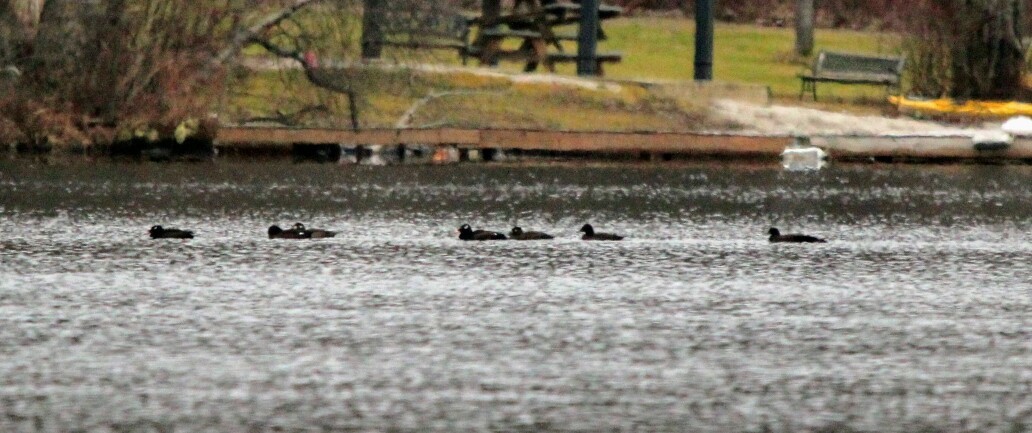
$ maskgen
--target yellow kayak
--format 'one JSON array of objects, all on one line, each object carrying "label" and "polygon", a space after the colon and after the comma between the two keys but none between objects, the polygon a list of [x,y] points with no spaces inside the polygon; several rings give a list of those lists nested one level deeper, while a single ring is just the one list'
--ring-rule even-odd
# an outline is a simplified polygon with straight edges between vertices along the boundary
[{"label": "yellow kayak", "polygon": [[960,103],[950,99],[920,100],[907,99],[900,96],[889,96],[889,102],[895,105],[902,110],[918,111],[923,113],[956,114],[974,116],[1006,117],[1020,115],[1032,116],[1032,104],[1028,103],[1012,101],[978,101],[970,100]]}]

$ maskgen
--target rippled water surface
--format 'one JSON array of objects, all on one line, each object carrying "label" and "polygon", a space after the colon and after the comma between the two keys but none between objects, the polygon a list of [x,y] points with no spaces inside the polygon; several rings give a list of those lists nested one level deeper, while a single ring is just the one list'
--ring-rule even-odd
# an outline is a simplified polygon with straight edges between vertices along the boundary
[{"label": "rippled water surface", "polygon": [[[438,167],[364,167],[275,163],[35,165],[26,161],[2,161],[0,170],[0,432],[474,431],[913,432],[1024,432],[1032,430],[1032,168],[1008,166],[836,166],[818,173],[786,173],[776,166],[674,165],[469,165]],[[514,224],[555,234],[556,241],[467,243],[454,239],[454,228],[464,223],[506,232]],[[265,228],[297,222],[341,231],[337,238],[311,241],[269,241]],[[829,238],[828,245],[771,245],[764,234],[771,225]],[[584,223],[629,236],[621,243],[580,242],[576,230]],[[193,229],[194,240],[149,240],[145,231],[153,224]]]}]

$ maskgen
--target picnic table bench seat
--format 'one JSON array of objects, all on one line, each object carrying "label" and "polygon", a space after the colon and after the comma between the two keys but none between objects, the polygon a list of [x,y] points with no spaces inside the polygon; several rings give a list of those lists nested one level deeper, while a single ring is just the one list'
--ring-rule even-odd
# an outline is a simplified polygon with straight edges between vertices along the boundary
[{"label": "picnic table bench seat", "polygon": [[[514,30],[495,27],[483,30],[480,35],[485,37],[502,38],[520,38],[529,39],[544,38],[544,35],[540,31],[526,30]],[[569,34],[555,34],[554,37],[558,40],[563,40],[574,41],[578,39],[577,35]]]},{"label": "picnic table bench seat", "polygon": [[[546,65],[551,71],[555,71],[554,63],[578,62],[578,54],[574,52],[555,52],[548,54],[545,61]],[[618,63],[622,61],[623,54],[620,52],[600,52],[596,53],[595,58],[597,69],[601,74],[603,71],[603,64],[608,63]]]}]

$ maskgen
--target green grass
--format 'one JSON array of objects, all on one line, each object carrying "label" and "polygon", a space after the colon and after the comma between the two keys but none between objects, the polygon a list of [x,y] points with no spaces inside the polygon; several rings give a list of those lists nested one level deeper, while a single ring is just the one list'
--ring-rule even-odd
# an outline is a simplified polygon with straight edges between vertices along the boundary
[{"label": "green grass", "polygon": [[[599,51],[618,51],[624,53],[622,62],[606,66],[606,77],[621,79],[641,79],[692,80],[694,73],[694,21],[689,19],[638,17],[610,20],[603,23],[608,39],[600,44]],[[770,87],[774,96],[780,98],[797,97],[801,86],[797,75],[811,63],[811,59],[798,57],[794,53],[795,38],[793,29],[734,24],[718,24],[715,29],[714,79],[720,81],[765,85]],[[815,52],[821,49],[839,51],[880,54],[899,54],[899,37],[893,34],[845,30],[818,29],[815,38]],[[822,84],[819,89],[820,96],[843,102],[876,100],[884,101],[884,89],[876,86]],[[559,73],[571,75],[575,73],[574,65],[560,65]],[[572,26],[556,31],[560,33],[574,33],[577,27]],[[519,65],[507,64],[502,69],[518,72]],[[576,51],[576,45],[572,42],[567,42],[566,51]]]},{"label": "green grass", "polygon": [[[390,127],[411,104],[433,91],[473,91],[485,94],[442,98],[428,103],[416,117],[414,124],[468,127],[509,127],[611,130],[687,130],[705,120],[705,101],[653,93],[632,85],[619,95],[604,91],[572,90],[559,87],[514,85],[506,80],[488,79],[470,74],[401,74],[383,72],[347,78],[363,83],[361,107],[363,127]],[[775,99],[788,103],[798,103],[799,75],[811,61],[794,55],[794,30],[743,25],[717,24],[715,34],[714,78],[718,81],[769,86]],[[622,51],[623,62],[606,65],[607,78],[641,80],[693,80],[694,20],[644,17],[611,20],[603,23],[609,38],[600,45],[600,51]],[[305,119],[307,124],[342,126],[348,107],[342,97],[296,84],[304,80],[289,73],[250,73],[235,82],[234,89],[222,111],[235,121],[279,112],[291,112],[317,101],[330,108],[330,115],[320,119]],[[885,54],[897,53],[899,40],[894,34],[819,29],[816,34],[816,49]],[[803,104],[857,111],[878,110],[885,106],[883,87],[821,84],[818,90],[822,102]],[[456,65],[460,62],[455,52],[445,51],[410,53],[390,47],[384,58]],[[523,64],[503,62],[502,71],[518,72]],[[574,65],[559,65],[559,74],[574,75]],[[558,29],[558,33],[573,33],[577,27]],[[261,55],[261,51],[251,48],[246,55]],[[576,45],[569,41],[566,51],[575,51]],[[285,84],[281,78],[286,77],[295,84]]]},{"label": "green grass", "polygon": [[[361,84],[359,107],[362,128],[391,128],[414,103],[432,93],[455,92],[429,101],[417,111],[410,125],[415,127],[438,126],[469,128],[510,128],[618,131],[648,130],[663,131],[688,131],[705,119],[705,101],[680,101],[635,85],[624,85],[617,91],[532,83],[515,83],[503,78],[487,77],[470,73],[439,73],[367,69],[346,71],[347,80]],[[258,118],[275,117],[276,113],[296,113],[306,106],[322,104],[328,110],[309,114],[297,119],[304,126],[349,128],[348,102],[344,96],[305,85],[300,70],[241,73],[231,80],[230,94],[221,111],[223,120],[237,124]]]},{"label": "green grass", "polygon": [[[718,24],[715,29],[714,80],[767,85],[775,96],[798,96],[800,84],[797,76],[811,61],[794,55],[795,38],[793,29],[740,25]],[[615,78],[647,78],[692,80],[694,71],[694,21],[681,19],[632,18],[613,20],[604,24],[610,39],[602,44],[602,49],[624,52],[624,61],[607,69],[608,75]],[[814,42],[816,49],[885,54],[898,52],[898,37],[891,35],[869,32],[818,29]],[[821,85],[820,89],[842,97],[869,97],[874,94],[880,99],[884,92],[882,88],[865,86]]]}]

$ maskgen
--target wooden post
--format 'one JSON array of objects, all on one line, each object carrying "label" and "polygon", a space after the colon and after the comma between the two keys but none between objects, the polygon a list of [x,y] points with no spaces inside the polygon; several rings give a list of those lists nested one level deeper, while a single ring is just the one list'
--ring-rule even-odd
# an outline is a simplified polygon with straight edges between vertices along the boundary
[{"label": "wooden post", "polygon": [[366,60],[380,58],[382,54],[384,40],[383,23],[385,16],[383,8],[383,0],[363,0],[363,24],[361,43],[362,59]]},{"label": "wooden post", "polygon": [[814,46],[814,19],[815,15],[814,4],[814,0],[797,0],[796,19],[796,42],[795,46],[797,54],[804,56],[808,56],[812,53]]},{"label": "wooden post", "polygon": [[599,0],[581,0],[578,42],[578,50],[577,71],[578,75],[585,76],[590,76],[599,75],[599,70],[597,58],[597,47],[599,24]]}]

